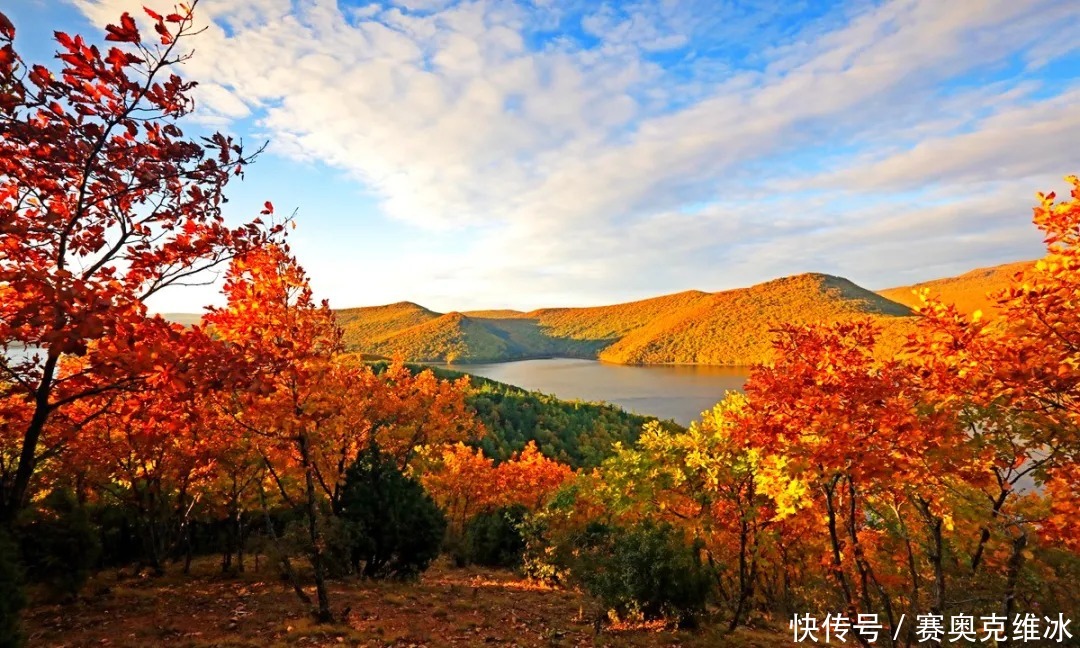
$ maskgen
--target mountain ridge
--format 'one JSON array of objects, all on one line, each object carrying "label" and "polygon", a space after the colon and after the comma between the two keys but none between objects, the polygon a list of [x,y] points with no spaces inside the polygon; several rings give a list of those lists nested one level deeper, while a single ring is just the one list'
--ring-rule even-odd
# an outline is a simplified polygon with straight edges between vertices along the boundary
[{"label": "mountain ridge", "polygon": [[342,322],[347,347],[358,352],[380,355],[402,354],[407,360],[429,362],[483,362],[554,356],[591,358],[619,364],[686,364],[747,365],[766,360],[771,350],[772,329],[781,322],[810,323],[869,317],[880,320],[885,331],[898,331],[906,327],[896,320],[911,320],[913,313],[907,306],[888,300],[843,278],[820,273],[804,273],[751,286],[712,293],[696,289],[604,306],[535,309],[527,312],[507,310],[486,310],[441,314],[425,309],[425,321],[375,337],[369,332],[383,323],[404,320],[420,306],[408,302],[346,310]]},{"label": "mountain ridge", "polygon": [[[482,309],[441,313],[410,301],[334,310],[348,350],[370,357],[403,356],[407,361],[465,363],[492,362],[550,357],[586,358],[621,364],[697,364],[739,366],[767,361],[772,350],[773,329],[780,324],[830,323],[870,317],[882,330],[879,352],[885,357],[897,351],[907,334],[913,330],[918,299],[912,291],[924,287],[968,313],[977,309],[993,316],[993,303],[985,294],[1003,288],[1014,275],[1032,266],[1031,260],[972,270],[963,274],[873,292],[841,276],[810,272],[779,278],[746,287],[713,292],[689,290],[639,300],[601,306],[539,308],[528,311],[509,309]],[[191,314],[168,314],[170,318],[190,323]]]}]

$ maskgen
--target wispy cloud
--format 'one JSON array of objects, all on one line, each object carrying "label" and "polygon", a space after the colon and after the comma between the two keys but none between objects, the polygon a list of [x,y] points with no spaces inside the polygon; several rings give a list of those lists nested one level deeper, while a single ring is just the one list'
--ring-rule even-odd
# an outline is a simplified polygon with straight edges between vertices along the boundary
[{"label": "wispy cloud", "polygon": [[[1080,7],[1067,0],[1019,0],[855,2],[822,10],[823,3],[685,2],[598,3],[533,0],[406,0],[345,6],[333,0],[204,0],[199,7],[209,27],[187,72],[199,80],[202,117],[224,123],[247,120],[271,139],[277,154],[339,168],[378,197],[382,213],[424,231],[468,230],[472,243],[451,253],[407,256],[413,265],[400,287],[466,307],[480,304],[532,306],[556,299],[580,303],[695,287],[714,289],[799,270],[836,271],[872,286],[1036,253],[1038,245],[1025,220],[1033,192],[1076,170],[1070,143],[1080,140],[1078,76],[1053,69],[1056,62],[1074,59]],[[86,16],[101,24],[140,4],[123,0],[73,0]]]}]

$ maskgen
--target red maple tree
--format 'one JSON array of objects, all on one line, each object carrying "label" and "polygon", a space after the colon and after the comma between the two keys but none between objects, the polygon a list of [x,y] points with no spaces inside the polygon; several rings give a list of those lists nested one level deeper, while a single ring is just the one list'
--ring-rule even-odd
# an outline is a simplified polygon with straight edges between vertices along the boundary
[{"label": "red maple tree", "polygon": [[[25,409],[15,443],[13,467],[0,479],[0,518],[10,518],[26,501],[48,420],[59,410],[80,399],[112,390],[140,390],[143,377],[160,363],[151,342],[134,337],[139,330],[155,329],[167,337],[165,321],[147,316],[144,300],[170,286],[205,282],[205,271],[279,236],[282,224],[264,224],[259,218],[237,228],[226,225],[223,210],[225,185],[253,159],[238,141],[219,133],[197,140],[185,135],[178,123],[194,109],[190,93],[194,85],[171,70],[191,55],[181,49],[186,37],[196,33],[190,6],[164,16],[147,10],[155,31],[153,42],[144,39],[131,15],[124,13],[118,25],[108,25],[105,40],[116,44],[105,50],[78,37],[57,31],[59,71],[25,62],[15,49],[15,27],[0,13],[0,346],[0,376],[5,382],[5,397],[17,399]],[[107,339],[121,340],[130,350],[122,355],[98,352]],[[63,371],[64,357],[82,357],[77,370]],[[262,215],[273,213],[269,202]]]}]

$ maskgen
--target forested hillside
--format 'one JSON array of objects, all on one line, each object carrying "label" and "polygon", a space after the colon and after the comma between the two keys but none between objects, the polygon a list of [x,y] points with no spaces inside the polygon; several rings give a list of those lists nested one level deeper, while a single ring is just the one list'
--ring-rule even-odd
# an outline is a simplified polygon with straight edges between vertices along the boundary
[{"label": "forested hillside", "polygon": [[958,276],[939,279],[878,291],[880,295],[890,300],[910,306],[915,306],[919,301],[914,291],[928,288],[931,296],[936,296],[946,302],[953,303],[963,312],[973,312],[978,309],[988,316],[997,314],[998,306],[988,295],[1006,288],[1017,273],[1029,271],[1034,265],[1035,261],[1023,261],[985,268],[975,269]]},{"label": "forested hillside", "polygon": [[688,308],[674,311],[639,328],[603,351],[599,357],[605,361],[636,364],[687,363],[722,365],[749,365],[769,359],[774,331],[781,324],[831,323],[859,318],[872,318],[890,331],[886,337],[888,344],[898,344],[901,333],[910,327],[910,309],[874,294],[845,279],[821,274],[803,274],[772,281],[749,288],[709,294]]},{"label": "forested hillside", "polygon": [[339,309],[334,312],[339,324],[357,338],[374,341],[438,318],[441,315],[411,302],[401,302],[383,306],[364,308]]},{"label": "forested hillside", "polygon": [[513,311],[479,311],[441,315],[410,303],[338,311],[347,346],[354,351],[387,356],[400,353],[409,361],[443,361],[476,362],[550,356],[595,358],[621,364],[684,364],[747,365],[768,359],[772,329],[782,323],[829,323],[861,317],[872,317],[886,331],[884,353],[890,353],[911,327],[911,309],[864,289],[843,278],[820,274],[807,274],[779,279],[748,288],[713,293],[690,291],[611,306],[576,308],[547,308],[524,313]]},{"label": "forested hillside", "polygon": [[[529,391],[485,378],[469,375],[470,386],[465,393],[465,402],[483,425],[484,434],[472,443],[495,461],[505,461],[533,441],[544,455],[567,464],[574,468],[594,467],[613,454],[613,443],[632,444],[637,440],[645,424],[658,419],[630,413],[610,404],[562,400],[550,395]],[[430,369],[441,380],[457,380],[466,375],[446,368],[409,365],[409,369],[415,373]],[[674,432],[684,429],[672,422],[660,422],[664,429]],[[384,372],[389,363],[382,362],[371,365],[377,373]]]},{"label": "forested hillside", "polygon": [[[1034,262],[1026,261],[973,270],[958,276],[871,292],[842,277],[811,273],[782,278],[746,288],[717,292],[689,291],[616,305],[578,308],[547,308],[526,312],[504,309],[439,313],[410,302],[334,310],[349,350],[384,359],[399,354],[411,362],[485,362],[556,356],[598,359],[618,364],[682,364],[749,365],[769,359],[772,330],[780,323],[832,323],[870,316],[882,329],[879,352],[885,357],[894,353],[912,329],[912,310],[919,301],[914,291],[925,288],[933,296],[955,304],[964,312],[979,310],[991,317],[997,310],[989,295],[1005,287],[1016,274],[1030,269]],[[173,314],[165,317],[186,325],[199,320],[196,315]]]}]

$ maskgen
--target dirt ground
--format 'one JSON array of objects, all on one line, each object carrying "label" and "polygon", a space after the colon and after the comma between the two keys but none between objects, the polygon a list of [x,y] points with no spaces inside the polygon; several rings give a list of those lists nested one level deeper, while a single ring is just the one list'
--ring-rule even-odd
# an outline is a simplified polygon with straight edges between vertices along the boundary
[{"label": "dirt ground", "polygon": [[212,646],[696,646],[774,647],[792,645],[785,632],[741,629],[730,635],[709,624],[692,631],[655,627],[607,627],[596,633],[596,606],[579,592],[545,588],[519,579],[509,572],[480,569],[455,569],[441,563],[433,567],[416,583],[392,583],[350,580],[331,582],[331,600],[340,623],[325,625],[315,624],[295,594],[268,569],[228,578],[217,573],[214,560],[197,561],[189,577],[176,570],[163,577],[120,578],[116,572],[103,572],[94,578],[78,601],[64,605],[36,602],[26,610],[24,626],[31,646],[145,646],[205,647]]}]

